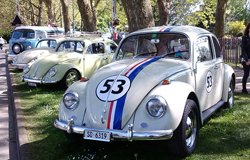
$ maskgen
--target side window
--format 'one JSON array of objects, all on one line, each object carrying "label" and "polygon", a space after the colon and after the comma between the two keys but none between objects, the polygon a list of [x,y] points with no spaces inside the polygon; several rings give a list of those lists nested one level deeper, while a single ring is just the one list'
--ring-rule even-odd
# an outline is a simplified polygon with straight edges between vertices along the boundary
[{"label": "side window", "polygon": [[195,48],[195,52],[197,52],[200,57],[200,62],[206,61],[208,60],[212,60],[213,58],[212,52],[211,51],[210,42],[208,37],[201,37],[197,39],[195,45],[194,50]]},{"label": "side window", "polygon": [[76,52],[82,52],[83,51],[83,47],[80,42],[76,42]]},{"label": "side window", "polygon": [[211,38],[213,39],[213,41],[215,49],[216,54],[216,58],[222,57],[222,52],[219,44],[215,37]]},{"label": "side window", "polygon": [[99,54],[104,53],[104,44],[102,43],[94,43],[90,45],[89,45],[87,49],[87,53],[90,54]]},{"label": "side window", "polygon": [[106,44],[107,48],[107,53],[115,53],[115,52],[117,48],[118,47],[114,44],[109,42]]}]

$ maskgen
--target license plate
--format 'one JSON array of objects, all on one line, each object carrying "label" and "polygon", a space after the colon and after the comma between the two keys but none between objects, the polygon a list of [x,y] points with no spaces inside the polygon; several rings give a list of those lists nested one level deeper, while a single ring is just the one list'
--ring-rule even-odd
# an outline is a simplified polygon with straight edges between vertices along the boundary
[{"label": "license plate", "polygon": [[31,86],[36,87],[38,85],[36,83],[28,82],[28,85]]},{"label": "license plate", "polygon": [[85,130],[84,133],[84,139],[94,140],[101,141],[110,142],[110,133],[108,132],[97,131],[89,130]]}]

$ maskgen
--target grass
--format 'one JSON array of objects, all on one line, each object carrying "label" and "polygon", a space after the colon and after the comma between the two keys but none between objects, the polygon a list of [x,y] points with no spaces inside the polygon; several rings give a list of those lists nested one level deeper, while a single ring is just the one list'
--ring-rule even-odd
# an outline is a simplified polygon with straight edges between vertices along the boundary
[{"label": "grass", "polygon": [[[28,86],[27,83],[21,82],[18,77],[22,72],[10,67],[10,71],[13,75],[15,80],[15,86],[18,92],[24,116],[24,122],[27,130],[28,144],[31,154],[31,158],[34,160],[61,160],[94,159],[102,159],[115,160],[119,159],[123,160],[146,160],[179,159],[168,154],[165,143],[156,141],[134,142],[111,142],[109,143],[93,141],[70,141],[66,139],[63,132],[53,126],[54,119],[56,119],[58,115],[58,110],[60,101],[64,92],[65,91],[58,88],[60,87],[54,85],[46,86],[40,86],[36,88]],[[216,159],[227,160],[232,159],[237,160],[246,159],[246,160],[250,159],[250,96],[236,92],[234,107],[225,109],[221,109],[217,111],[200,131],[198,142],[195,152],[190,156],[184,159],[190,160],[199,159],[199,160]]]}]

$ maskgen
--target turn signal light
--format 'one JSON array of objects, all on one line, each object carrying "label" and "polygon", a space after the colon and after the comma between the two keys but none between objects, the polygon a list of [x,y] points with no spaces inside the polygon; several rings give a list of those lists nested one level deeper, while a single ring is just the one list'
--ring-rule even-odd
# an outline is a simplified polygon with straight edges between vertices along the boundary
[{"label": "turn signal light", "polygon": [[83,77],[79,80],[82,82],[85,82],[89,80],[89,78],[87,77]]},{"label": "turn signal light", "polygon": [[162,85],[166,85],[170,84],[170,81],[168,80],[163,80]]}]

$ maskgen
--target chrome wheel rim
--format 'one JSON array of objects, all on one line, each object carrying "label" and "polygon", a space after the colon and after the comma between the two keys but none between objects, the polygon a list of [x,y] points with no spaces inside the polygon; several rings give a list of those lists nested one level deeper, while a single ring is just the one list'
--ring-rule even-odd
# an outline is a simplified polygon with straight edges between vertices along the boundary
[{"label": "chrome wheel rim", "polygon": [[233,85],[231,82],[229,87],[228,94],[228,102],[230,107],[234,106],[233,105],[234,96],[233,89]]},{"label": "chrome wheel rim", "polygon": [[66,77],[66,84],[68,87],[78,80],[77,77],[76,73],[72,72],[70,72]]},{"label": "chrome wheel rim", "polygon": [[196,138],[197,126],[197,120],[196,115],[194,110],[191,110],[188,115],[187,119],[186,120],[186,133],[185,131],[186,138],[186,144],[188,148],[191,148],[194,144],[197,137]]}]

